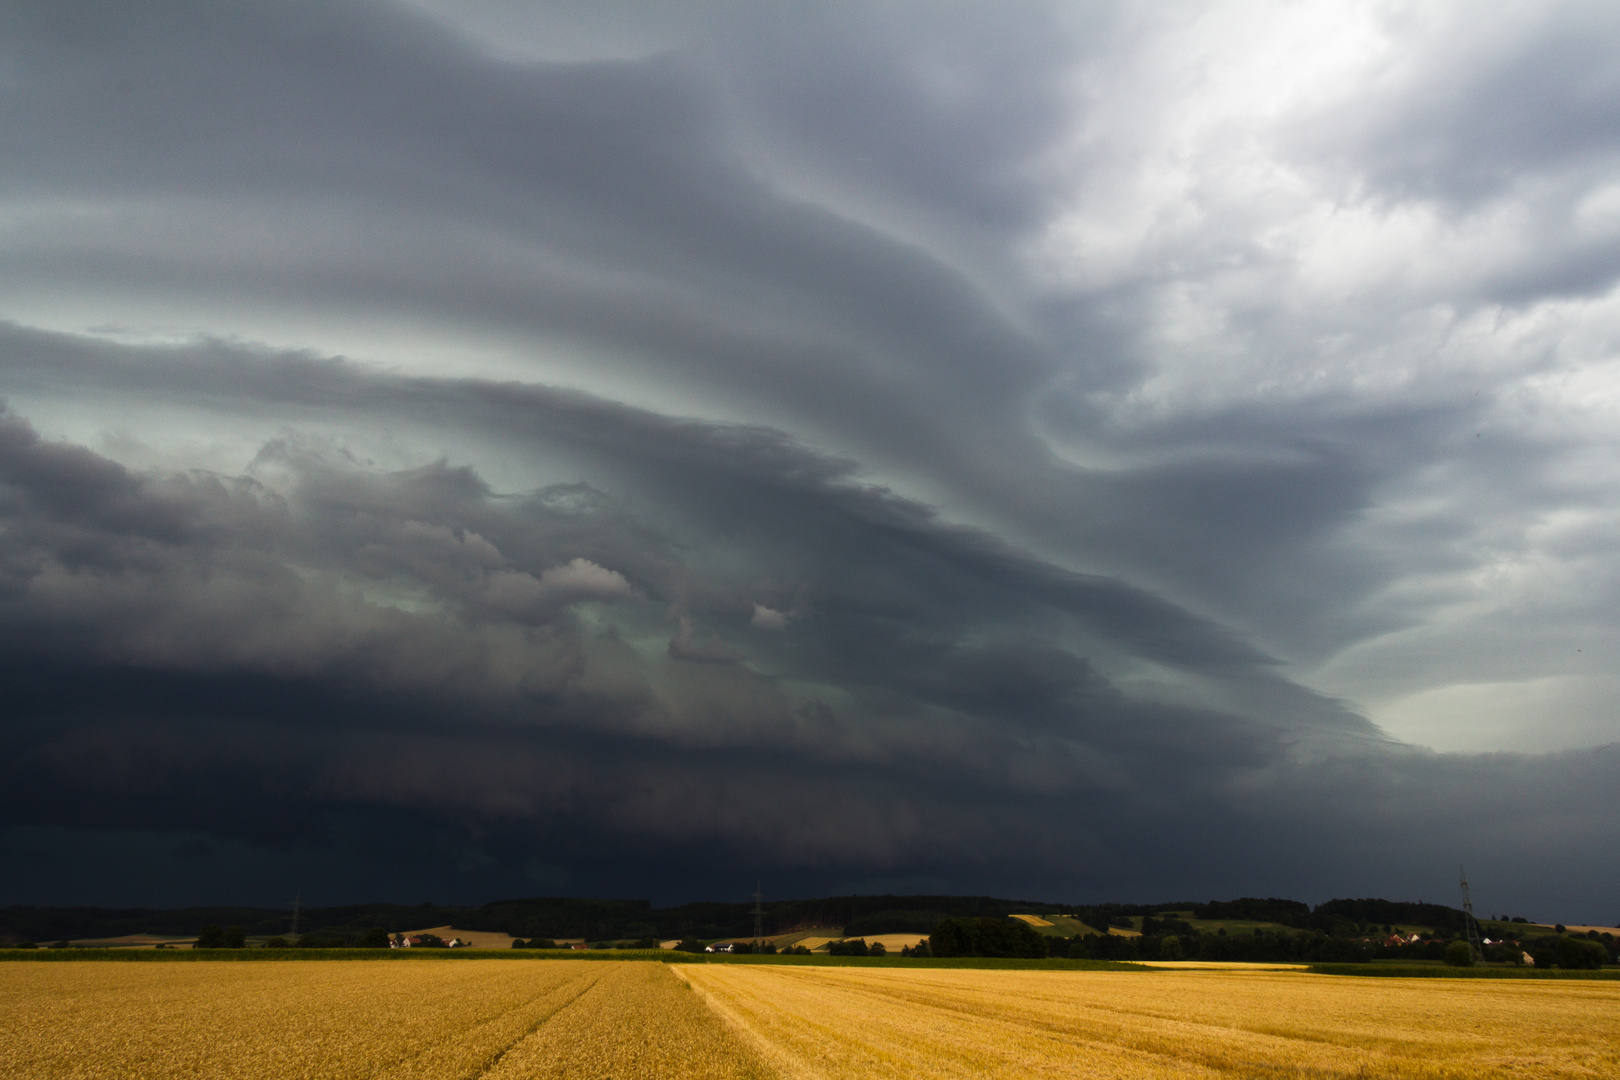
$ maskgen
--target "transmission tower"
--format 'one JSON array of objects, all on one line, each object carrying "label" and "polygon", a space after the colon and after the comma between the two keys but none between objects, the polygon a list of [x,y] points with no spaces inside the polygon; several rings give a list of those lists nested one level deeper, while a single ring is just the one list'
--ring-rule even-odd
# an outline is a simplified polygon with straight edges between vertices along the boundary
[{"label": "transmission tower", "polygon": [[1476,961],[1483,961],[1483,952],[1478,931],[1478,924],[1473,912],[1469,889],[1469,885],[1464,867],[1459,863],[1460,887],[1466,927],[1470,948]]},{"label": "transmission tower", "polygon": [[756,889],[752,897],[755,902],[753,910],[754,920],[754,951],[759,952],[759,942],[763,935],[762,930],[763,911],[761,905],[763,897],[758,881],[756,881]]}]

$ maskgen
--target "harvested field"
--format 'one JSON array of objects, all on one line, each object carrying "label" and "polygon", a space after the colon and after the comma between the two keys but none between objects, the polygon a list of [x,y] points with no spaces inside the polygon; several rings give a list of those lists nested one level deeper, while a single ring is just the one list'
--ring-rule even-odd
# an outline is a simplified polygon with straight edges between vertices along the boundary
[{"label": "harvested field", "polygon": [[1534,983],[1348,979],[1289,972],[1058,972],[703,966],[678,969],[786,1078],[863,1076],[1147,1078],[1192,1077],[1432,1078],[1589,1077],[1620,1075],[1620,986],[1603,983]]},{"label": "harvested field", "polygon": [[1085,924],[1071,916],[1054,914],[1043,917],[1055,935],[1069,937],[1099,933],[1096,929]]},{"label": "harvested field", "polygon": [[10,1019],[8,1038],[0,1043],[0,1077],[11,1078],[447,1078],[633,1078],[1052,1077],[1143,1078],[1196,1077],[1395,1078],[1411,1080],[1620,1076],[1620,983],[1348,978],[1259,970],[1044,971],[471,959],[461,960],[132,963],[93,961],[0,964],[0,1004]]},{"label": "harvested field", "polygon": [[864,938],[869,945],[881,942],[889,953],[898,953],[902,947],[914,947],[920,942],[927,941],[927,935],[912,933],[902,933],[898,934],[889,934],[869,935]]},{"label": "harvested field", "polygon": [[469,960],[460,962],[119,963],[115,962],[17,963],[0,966],[0,1004],[8,1018],[8,1037],[0,1043],[0,1077],[86,1080],[190,1078],[434,1078],[601,1077],[746,1078],[767,1076],[756,1059],[662,963]]},{"label": "harvested field", "polygon": [[461,930],[449,925],[445,925],[404,932],[407,937],[416,934],[433,934],[446,941],[452,938],[458,938],[472,947],[510,949],[514,939],[512,935],[498,932]]},{"label": "harvested field", "polygon": [[96,939],[74,939],[72,943],[77,946],[92,948],[155,948],[159,943],[171,946],[189,945],[196,937],[154,935],[150,934],[130,934],[116,937]]},{"label": "harvested field", "polygon": [[821,950],[833,941],[842,939],[836,936],[829,936],[814,935],[803,937],[792,944],[803,947],[813,951]]},{"label": "harvested field", "polygon": [[[915,947],[918,943],[928,940],[928,935],[914,933],[893,933],[889,934],[864,935],[847,940],[864,940],[869,946],[881,942],[887,952],[897,955],[902,947]],[[808,938],[796,943],[814,951],[825,951],[825,946],[834,941],[846,940],[842,938]]]}]

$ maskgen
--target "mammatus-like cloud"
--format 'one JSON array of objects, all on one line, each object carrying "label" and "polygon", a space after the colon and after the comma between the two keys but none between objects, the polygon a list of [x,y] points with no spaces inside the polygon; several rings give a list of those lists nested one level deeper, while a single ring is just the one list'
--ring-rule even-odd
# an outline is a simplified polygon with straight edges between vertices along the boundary
[{"label": "mammatus-like cloud", "polygon": [[[1057,895],[1422,892],[1461,856],[1479,879],[1560,881],[1555,895],[1612,895],[1614,876],[1579,853],[1614,841],[1615,440],[1617,20],[1588,6],[1300,5],[805,4],[779,13],[745,5],[117,4],[11,4],[0,18],[6,109],[0,120],[0,394],[0,620],[11,698],[3,844],[44,899],[188,899],[197,891],[276,899],[303,872],[339,893],[597,891],[707,896],[728,873],[809,891],[906,885]],[[100,887],[74,867],[111,866]]]}]

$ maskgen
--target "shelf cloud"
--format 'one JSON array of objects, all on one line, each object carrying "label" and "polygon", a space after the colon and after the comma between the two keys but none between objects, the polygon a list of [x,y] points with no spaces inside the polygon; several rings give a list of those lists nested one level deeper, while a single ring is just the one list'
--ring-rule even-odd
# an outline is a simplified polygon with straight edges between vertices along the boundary
[{"label": "shelf cloud", "polygon": [[1077,899],[1376,894],[1443,900],[1464,860],[1484,905],[1534,911],[1543,894],[1594,905],[1581,918],[1613,920],[1620,877],[1591,856],[1619,840],[1616,336],[1620,328],[1620,20],[1588,5],[1280,4],[820,4],[174,3],[20,3],[1,14],[0,315],[0,637],[8,696],[0,852],[27,871],[5,902],[122,904],[399,898],[470,901],[555,892],[677,900],[748,892],[955,891]]}]

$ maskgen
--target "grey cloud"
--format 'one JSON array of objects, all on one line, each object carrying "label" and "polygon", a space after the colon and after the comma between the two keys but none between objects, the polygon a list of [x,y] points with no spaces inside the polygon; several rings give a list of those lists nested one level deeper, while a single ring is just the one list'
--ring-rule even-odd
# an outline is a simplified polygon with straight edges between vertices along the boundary
[{"label": "grey cloud", "polygon": [[[119,838],[174,865],[307,865],[350,883],[426,881],[376,869],[419,836],[470,893],[530,889],[526,866],[572,889],[703,894],[707,877],[752,859],[808,891],[847,881],[927,879],[984,891],[1319,890],[1408,889],[1436,850],[1503,836],[1482,858],[1609,887],[1512,824],[1526,814],[1591,843],[1607,842],[1609,757],[1433,755],[1402,747],[1333,695],[1554,671],[1559,634],[1609,634],[1605,444],[1550,387],[1593,377],[1613,263],[1595,199],[1612,175],[1605,13],[1548,8],[1516,39],[1388,25],[1396,68],[1357,72],[1336,107],[1192,122],[1175,28],[1197,12],[1022,4],[612,7],[12,4],[0,18],[6,284],[0,387],[16,404],[0,426],[0,627],[19,707],[7,730],[18,751],[0,851],[105,853]],[[1323,254],[1291,239],[1365,212],[1372,233],[1409,214],[1462,232],[1505,207],[1531,231],[1442,252],[1428,276],[1366,270],[1352,241]],[[104,428],[184,460],[205,440],[254,442],[257,457],[210,470],[122,465],[87,448]],[[1490,604],[1540,566],[1586,583],[1533,589],[1544,610],[1503,631]],[[149,319],[163,346],[36,329]],[[1029,251],[1068,214],[1086,219],[1050,276]],[[333,324],[362,328],[353,361],[320,340]],[[1122,175],[1129,195],[1092,207],[1088,187]],[[453,375],[417,337],[466,357]]]},{"label": "grey cloud", "polygon": [[[1009,323],[959,269],[923,249],[771,189],[725,143],[722,100],[677,56],[584,65],[496,65],[479,59],[447,31],[383,8],[301,8],[271,17],[250,6],[215,8],[196,18],[173,8],[174,33],[152,15],[49,7],[14,27],[13,47],[29,93],[11,117],[12,139],[30,150],[11,159],[18,191],[74,193],[112,218],[67,247],[43,234],[19,251],[11,272],[37,282],[151,282],[155,257],[167,286],[228,300],[251,292],[306,306],[349,305],[382,313],[405,307],[457,322],[583,340],[599,364],[649,378],[647,355],[661,379],[682,371],[738,404],[790,406],[807,423],[896,456],[928,444],[931,456],[985,493],[1039,452],[1017,429],[1021,402],[1046,369],[1028,329]],[[119,64],[141,71],[135,114],[112,119],[98,95],[117,85]],[[144,186],[161,193],[140,212],[169,238],[156,244],[119,201]],[[971,159],[976,153],[947,132],[934,145]],[[942,437],[930,417],[953,415],[958,438]],[[109,88],[83,87],[62,72],[106,80]],[[79,228],[43,210],[58,236]],[[964,454],[962,436],[973,430],[980,453]],[[889,161],[912,161],[910,151],[891,147]]]},{"label": "grey cloud", "polygon": [[1620,20],[1600,5],[1565,3],[1525,8],[1497,21],[1459,7],[1441,18],[1414,20],[1415,38],[1396,44],[1397,52],[1370,97],[1346,105],[1336,129],[1360,155],[1377,186],[1404,195],[1443,198],[1465,208],[1519,186],[1568,173],[1612,169],[1620,119],[1620,68],[1615,59]]},{"label": "grey cloud", "polygon": [[1394,40],[1373,78],[1328,112],[1300,118],[1286,137],[1298,165],[1338,187],[1346,203],[1369,202],[1389,212],[1416,205],[1436,209],[1446,227],[1487,232],[1511,221],[1520,251],[1489,250],[1485,265],[1461,269],[1475,278],[1470,301],[1524,306],[1546,297],[1594,297],[1610,291],[1620,273],[1612,227],[1591,221],[1590,201],[1603,196],[1620,161],[1615,152],[1620,129],[1620,65],[1614,60],[1620,41],[1620,20],[1605,6],[1577,2],[1528,6],[1490,19],[1460,6],[1448,12],[1391,14],[1386,22]]}]

